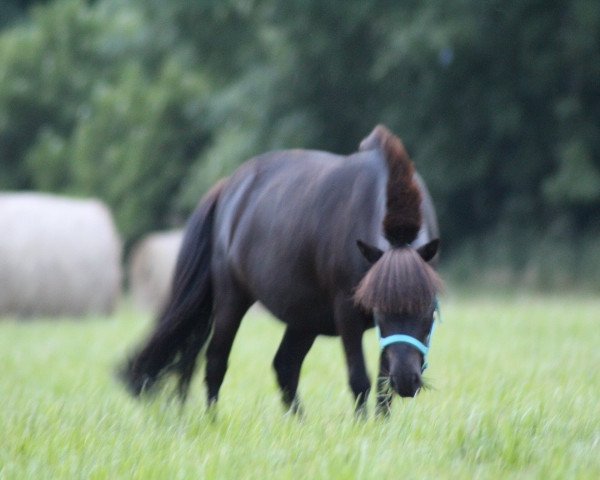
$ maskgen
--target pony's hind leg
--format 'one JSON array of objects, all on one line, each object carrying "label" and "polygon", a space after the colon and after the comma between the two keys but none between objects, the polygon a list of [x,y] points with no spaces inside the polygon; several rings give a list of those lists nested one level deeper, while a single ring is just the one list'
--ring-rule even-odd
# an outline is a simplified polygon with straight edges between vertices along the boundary
[{"label": "pony's hind leg", "polygon": [[215,308],[213,312],[213,332],[206,353],[206,373],[205,380],[207,389],[208,405],[210,407],[216,404],[221,386],[227,369],[228,359],[235,336],[244,315],[253,302],[240,292],[233,293],[230,289],[229,294],[216,296],[219,300],[215,304]]},{"label": "pony's hind leg", "polygon": [[274,358],[273,365],[282,394],[282,398],[285,408],[295,414],[301,414],[302,410],[299,398],[297,394],[300,372],[302,364],[316,337],[315,334],[297,330],[288,327],[285,332],[283,339]]}]

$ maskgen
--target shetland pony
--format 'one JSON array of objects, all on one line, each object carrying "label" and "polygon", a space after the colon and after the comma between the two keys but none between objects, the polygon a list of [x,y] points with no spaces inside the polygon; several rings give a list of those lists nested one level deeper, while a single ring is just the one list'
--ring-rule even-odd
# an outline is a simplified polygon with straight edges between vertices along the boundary
[{"label": "shetland pony", "polygon": [[185,400],[200,351],[206,343],[206,385],[209,406],[216,404],[234,338],[244,314],[258,300],[287,327],[273,362],[284,405],[295,413],[301,409],[297,391],[301,366],[317,335],[341,336],[344,349],[350,386],[357,411],[363,411],[371,385],[365,364],[361,338],[367,329],[377,326],[382,339],[377,403],[379,412],[388,412],[393,391],[404,397],[414,396],[423,384],[421,376],[441,279],[427,262],[435,258],[438,249],[437,224],[433,205],[401,141],[383,126],[377,126],[354,154],[343,156],[319,151],[293,150],[267,153],[249,160],[228,178],[220,181],[206,194],[189,220],[176,266],[171,295],[149,338],[126,365],[121,374],[133,395],[152,390],[167,373],[177,376],[180,396]]}]

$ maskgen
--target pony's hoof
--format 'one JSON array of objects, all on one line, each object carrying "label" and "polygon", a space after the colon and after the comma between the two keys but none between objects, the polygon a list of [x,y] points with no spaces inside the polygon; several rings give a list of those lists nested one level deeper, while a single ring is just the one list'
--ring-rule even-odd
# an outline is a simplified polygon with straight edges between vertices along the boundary
[{"label": "pony's hoof", "polygon": [[358,421],[364,421],[367,419],[368,413],[366,405],[361,405],[356,407],[354,414],[355,419]]},{"label": "pony's hoof", "polygon": [[300,401],[296,398],[290,403],[284,403],[286,409],[285,416],[293,416],[299,419],[303,419],[305,416],[305,412],[303,407]]},{"label": "pony's hoof", "polygon": [[208,418],[211,423],[216,423],[218,419],[218,411],[216,403],[216,401],[209,401],[206,412],[206,414]]},{"label": "pony's hoof", "polygon": [[375,414],[376,418],[383,420],[388,420],[390,416],[391,412],[391,409],[387,406],[378,405],[376,408]]}]

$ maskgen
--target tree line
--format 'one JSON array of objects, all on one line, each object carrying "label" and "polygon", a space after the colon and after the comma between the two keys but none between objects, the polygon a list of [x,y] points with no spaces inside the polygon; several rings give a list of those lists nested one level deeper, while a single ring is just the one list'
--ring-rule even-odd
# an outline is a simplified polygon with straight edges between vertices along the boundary
[{"label": "tree line", "polygon": [[402,138],[430,188],[438,209],[446,252],[470,252],[496,239],[516,264],[542,240],[570,246],[580,238],[594,239],[600,230],[600,3],[594,0],[546,2],[538,0],[464,0],[459,2],[366,0],[322,1],[229,0],[189,2],[184,0],[62,0],[4,2],[0,36],[0,190],[30,189],[98,196],[110,204],[128,243],[149,231],[181,223],[203,193],[216,180],[256,153],[274,149],[304,147],[350,153],[377,123],[384,123]]}]

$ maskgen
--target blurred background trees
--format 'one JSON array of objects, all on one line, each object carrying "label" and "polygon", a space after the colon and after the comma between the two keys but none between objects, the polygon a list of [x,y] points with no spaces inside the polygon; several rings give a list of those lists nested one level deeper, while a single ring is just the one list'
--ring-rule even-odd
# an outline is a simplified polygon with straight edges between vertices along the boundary
[{"label": "blurred background trees", "polygon": [[304,147],[351,153],[377,122],[386,124],[403,139],[431,190],[439,212],[446,256],[456,275],[469,278],[484,267],[502,280],[518,277],[543,286],[562,286],[575,282],[600,285],[600,21],[600,3],[595,0],[547,2],[536,0],[391,1],[243,0],[95,0],[4,1],[0,8],[0,190],[30,189],[100,197],[110,204],[128,244],[147,232],[180,224],[209,186],[252,155],[272,149]]}]

